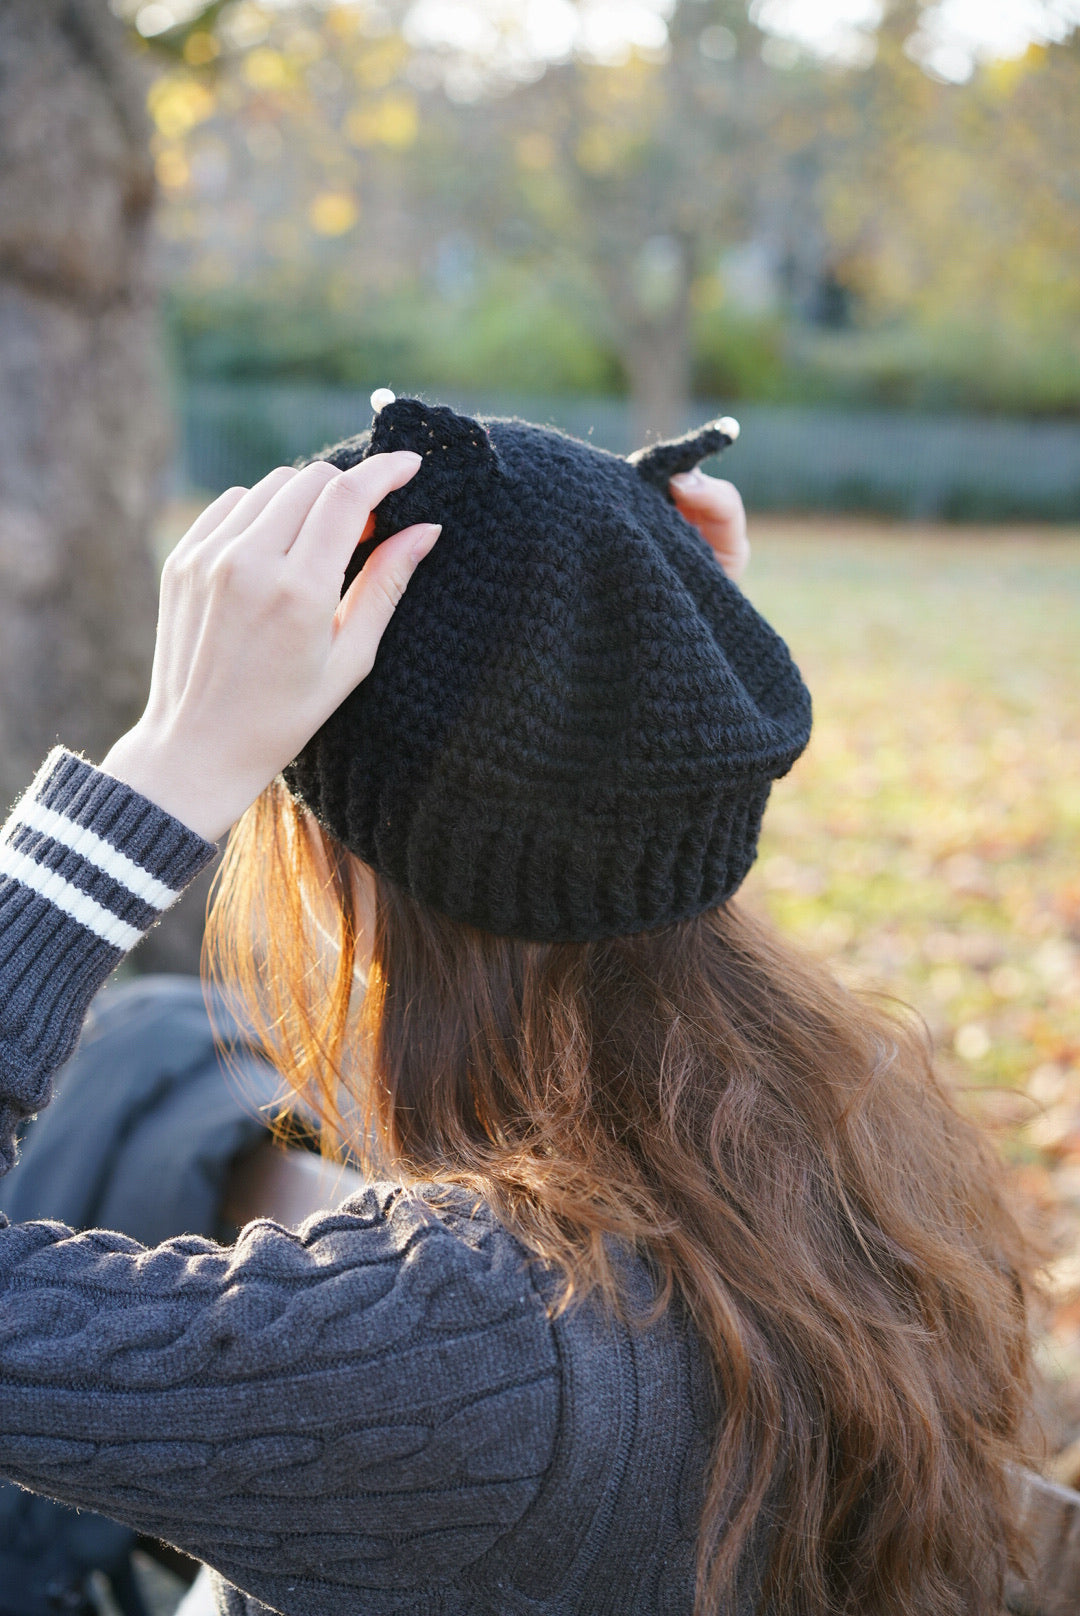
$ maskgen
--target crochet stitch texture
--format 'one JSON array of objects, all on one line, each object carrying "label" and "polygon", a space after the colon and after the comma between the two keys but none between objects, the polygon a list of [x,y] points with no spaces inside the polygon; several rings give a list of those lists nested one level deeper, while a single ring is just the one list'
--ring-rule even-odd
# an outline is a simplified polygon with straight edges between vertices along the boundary
[{"label": "crochet stitch texture", "polygon": [[373,538],[357,548],[346,586],[377,542],[414,521],[442,522],[441,542],[418,570],[381,643],[375,667],[285,771],[291,789],[343,845],[424,903],[489,932],[543,941],[581,940],[654,928],[693,915],[730,897],[751,867],[771,782],[788,771],[810,737],[810,698],[784,643],[733,584],[667,495],[667,480],[730,441],[716,426],[625,460],[555,431],[515,420],[474,420],[412,398],[382,408],[371,431],[324,452],[343,469],[372,453],[411,448],[424,456],[417,477],[379,505]]}]

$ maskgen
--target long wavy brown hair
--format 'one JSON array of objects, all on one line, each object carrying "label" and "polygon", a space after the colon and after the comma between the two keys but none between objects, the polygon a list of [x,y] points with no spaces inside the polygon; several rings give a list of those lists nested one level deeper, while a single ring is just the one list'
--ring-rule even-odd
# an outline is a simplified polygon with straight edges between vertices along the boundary
[{"label": "long wavy brown hair", "polygon": [[[542,944],[492,936],[425,909],[391,883],[371,875],[275,783],[233,831],[207,930],[211,974],[235,997],[303,1105],[322,1120],[329,1148],[349,1150],[369,1171],[406,1182],[465,1185],[489,1204],[526,1247],[562,1271],[564,1306],[595,1292],[620,1307],[610,1236],[646,1255],[657,1277],[657,1311],[677,1297],[693,1319],[715,1374],[715,1435],[700,1531],[696,1611],[725,1609],[762,1508],[776,1524],[762,1602],[790,1616],[1000,1616],[1004,1569],[1017,1550],[1009,1475],[1025,1454],[1029,1397],[1029,1246],[1009,1207],[996,1154],[936,1081],[923,1025],[894,1002],[855,994],[733,902],[658,931],[579,944]],[[366,981],[356,966],[372,950]]]}]

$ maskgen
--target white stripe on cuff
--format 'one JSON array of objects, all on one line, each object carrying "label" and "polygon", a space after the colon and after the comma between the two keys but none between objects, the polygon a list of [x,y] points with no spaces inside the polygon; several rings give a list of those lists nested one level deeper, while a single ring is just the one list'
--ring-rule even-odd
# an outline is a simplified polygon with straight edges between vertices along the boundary
[{"label": "white stripe on cuff", "polygon": [[25,854],[19,852],[6,843],[0,843],[0,875],[6,875],[32,890],[116,949],[127,952],[141,939],[142,932],[122,920],[55,872],[47,869]]},{"label": "white stripe on cuff", "polygon": [[136,897],[162,912],[179,898],[179,892],[164,884],[89,828],[79,825],[62,814],[35,800],[25,798],[14,810],[8,825],[8,837],[18,823],[48,836],[72,850],[123,886]]}]

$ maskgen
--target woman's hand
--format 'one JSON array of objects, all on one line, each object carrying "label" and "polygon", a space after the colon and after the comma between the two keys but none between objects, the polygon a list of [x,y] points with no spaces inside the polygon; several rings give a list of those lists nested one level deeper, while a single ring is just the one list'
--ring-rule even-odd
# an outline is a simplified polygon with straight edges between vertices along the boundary
[{"label": "woman's hand", "polygon": [[686,520],[696,527],[710,546],[725,573],[735,581],[741,576],[748,562],[750,551],[745,510],[737,489],[730,482],[710,477],[696,469],[677,475],[669,482],[677,508]]},{"label": "woman's hand", "polygon": [[143,717],[111,750],[101,766],[210,840],[218,840],[371,669],[380,640],[418,562],[430,551],[441,530],[427,523],[403,530],[378,546],[343,598],[339,597],[345,569],[377,503],[410,480],[421,464],[420,455],[404,451],[371,456],[344,473],[326,462],[273,471],[252,489],[230,489],[205,510],[167,559],[162,577],[158,631],[149,698]]},{"label": "woman's hand", "polygon": [[[345,473],[322,461],[298,471],[279,467],[251,490],[231,489],[208,507],[172,552],[163,570],[158,633],[149,700],[142,718],[111,750],[101,766],[212,841],[220,837],[371,669],[379,641],[414,569],[438,537],[439,528],[425,524],[405,530],[378,547],[343,599],[338,598],[345,568],[380,499],[415,475],[421,457],[403,452],[372,456]],[[677,509],[701,532],[729,576],[739,577],[749,555],[743,504],[733,485],[695,471],[671,479]]]}]

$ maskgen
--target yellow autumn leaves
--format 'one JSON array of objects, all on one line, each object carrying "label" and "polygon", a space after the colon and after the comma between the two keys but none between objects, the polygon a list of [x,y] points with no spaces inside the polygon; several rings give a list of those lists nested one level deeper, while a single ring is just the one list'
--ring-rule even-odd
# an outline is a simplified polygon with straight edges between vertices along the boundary
[{"label": "yellow autumn leaves", "polygon": [[[198,128],[221,113],[247,131],[249,148],[256,150],[260,130],[273,130],[280,151],[283,126],[294,139],[323,150],[329,183],[313,191],[307,206],[307,224],[317,237],[344,236],[358,224],[362,209],[356,185],[328,171],[343,168],[343,151],[376,148],[404,153],[416,143],[421,129],[416,96],[397,82],[406,49],[398,36],[352,40],[347,50],[326,51],[335,34],[328,18],[326,37],[312,29],[297,27],[271,39],[268,19],[249,6],[243,45],[227,73],[216,70],[223,59],[221,42],[213,32],[197,29],[185,42],[182,62],[161,72],[148,93],[157,179],[166,193],[183,199],[198,171]],[[325,82],[332,79],[346,103],[334,132],[325,127]]]}]

